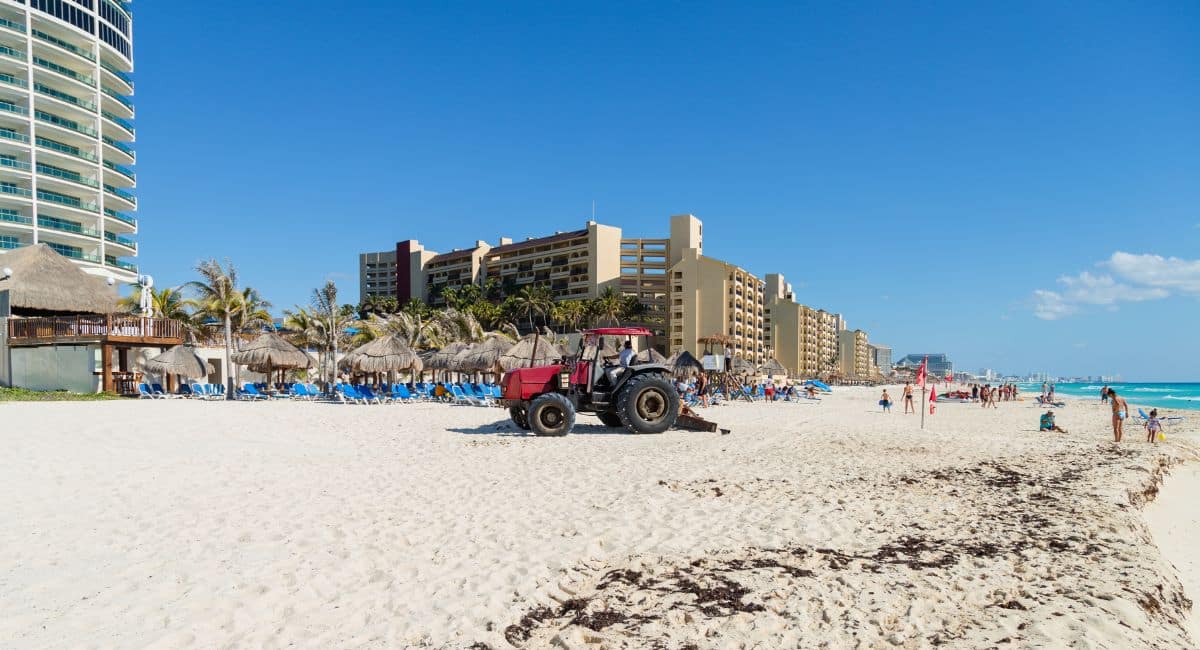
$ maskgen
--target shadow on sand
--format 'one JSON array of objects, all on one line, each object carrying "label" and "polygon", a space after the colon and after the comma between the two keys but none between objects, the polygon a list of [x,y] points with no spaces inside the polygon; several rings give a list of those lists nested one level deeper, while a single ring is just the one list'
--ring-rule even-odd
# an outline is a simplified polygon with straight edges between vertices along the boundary
[{"label": "shadow on sand", "polygon": [[[508,421],[499,422],[470,428],[449,428],[448,431],[468,435],[488,435],[517,437],[540,438],[531,432],[518,429],[514,424]],[[577,423],[568,435],[636,435],[623,428],[613,428],[598,424],[585,424]]]}]

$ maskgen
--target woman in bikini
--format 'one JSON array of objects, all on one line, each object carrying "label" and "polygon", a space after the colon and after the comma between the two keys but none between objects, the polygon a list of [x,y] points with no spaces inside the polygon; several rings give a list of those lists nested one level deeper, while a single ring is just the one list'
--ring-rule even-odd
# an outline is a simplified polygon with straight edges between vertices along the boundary
[{"label": "woman in bikini", "polygon": [[1127,416],[1128,412],[1128,406],[1125,399],[1118,396],[1116,391],[1110,387],[1109,392],[1110,403],[1112,410],[1112,422],[1115,442],[1120,444],[1123,434],[1123,423]]}]

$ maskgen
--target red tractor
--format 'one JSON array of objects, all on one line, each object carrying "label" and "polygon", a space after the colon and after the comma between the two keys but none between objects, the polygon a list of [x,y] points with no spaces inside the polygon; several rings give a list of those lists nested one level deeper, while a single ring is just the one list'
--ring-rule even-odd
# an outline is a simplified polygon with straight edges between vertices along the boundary
[{"label": "red tractor", "polygon": [[[626,327],[584,330],[577,355],[558,364],[515,369],[504,374],[501,382],[502,404],[508,408],[513,421],[517,426],[541,436],[559,436],[567,434],[573,427],[577,412],[595,413],[607,427],[624,427],[635,433],[661,433],[673,426],[680,412],[680,397],[671,379],[669,367],[663,364],[637,362],[636,357],[626,365],[614,364],[615,356],[602,357],[601,336],[624,336],[628,342],[635,336],[648,337],[652,333],[644,328]],[[588,359],[584,357],[588,349],[592,350]]]}]

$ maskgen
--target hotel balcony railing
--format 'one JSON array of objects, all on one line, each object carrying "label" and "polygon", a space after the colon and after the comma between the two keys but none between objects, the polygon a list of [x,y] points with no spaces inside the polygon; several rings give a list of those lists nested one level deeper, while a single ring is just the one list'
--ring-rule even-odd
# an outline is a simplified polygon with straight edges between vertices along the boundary
[{"label": "hotel balcony railing", "polygon": [[64,144],[38,136],[35,139],[37,146],[73,156],[86,160],[94,162],[99,160],[94,154],[69,145]]},{"label": "hotel balcony railing", "polygon": [[105,256],[105,264],[111,266],[136,273],[138,269],[137,265],[132,263],[123,261],[118,259],[114,256]]},{"label": "hotel balcony railing", "polygon": [[32,193],[30,189],[15,186],[6,184],[0,184],[0,193],[26,197],[31,197]]},{"label": "hotel balcony railing", "polygon": [[132,111],[134,108],[133,103],[121,94],[114,90],[102,85],[101,90],[103,93],[114,99],[128,108]]},{"label": "hotel balcony railing", "polygon": [[40,83],[35,82],[34,87],[36,92],[83,108],[92,111],[96,109],[95,103],[77,98]]},{"label": "hotel balcony railing", "polygon": [[136,182],[136,176],[133,171],[123,166],[112,163],[108,161],[103,162],[104,167],[114,171],[126,177],[131,181]]},{"label": "hotel balcony railing", "polygon": [[[110,194],[121,198],[131,203],[136,207],[137,201],[136,197],[127,191],[105,184],[104,187],[105,191]],[[450,278],[454,280],[458,278]]]},{"label": "hotel balcony railing", "polygon": [[39,174],[50,176],[96,188],[100,185],[95,179],[91,179],[74,172],[66,171],[44,165],[39,162],[37,169]]},{"label": "hotel balcony railing", "polygon": [[84,253],[80,250],[72,247],[67,247],[48,243],[50,247],[61,255],[69,258],[96,263],[100,263],[100,259],[98,254],[92,254]]},{"label": "hotel balcony railing", "polygon": [[173,340],[182,338],[182,324],[177,320],[154,318],[145,318],[111,314],[107,315],[72,316],[41,318],[8,318],[8,337],[12,343],[33,342],[50,342],[75,339],[88,339],[92,340],[123,339],[143,340],[148,339],[164,339]]},{"label": "hotel balcony railing", "polygon": [[27,109],[5,101],[0,101],[0,111],[7,112],[19,115],[27,115],[28,113]]},{"label": "hotel balcony railing", "polygon": [[51,61],[42,58],[35,55],[33,58],[33,63],[38,66],[58,73],[64,75],[91,86],[95,86],[95,80],[90,76],[59,65]]},{"label": "hotel balcony railing", "polygon": [[128,238],[120,236],[109,231],[104,231],[104,237],[106,241],[126,246],[136,251],[137,249],[137,242]]},{"label": "hotel balcony railing", "polygon": [[0,166],[23,170],[27,171],[31,169],[31,165],[25,162],[8,158],[0,158]]},{"label": "hotel balcony railing", "polygon": [[0,129],[0,138],[12,140],[17,142],[28,143],[30,138],[26,135],[7,129]]},{"label": "hotel balcony railing", "polygon": [[25,34],[25,26],[24,24],[1,18],[0,19],[0,27],[11,29]]},{"label": "hotel balcony railing", "polygon": [[53,114],[38,110],[35,110],[35,117],[40,121],[90,136],[95,136],[99,134],[94,128],[80,124],[72,120],[65,119]]},{"label": "hotel balcony railing", "polygon": [[99,207],[95,202],[87,201],[65,195],[39,190],[36,195],[38,199],[52,202],[67,206],[92,212],[99,212]]},{"label": "hotel balcony railing", "polygon": [[110,145],[119,150],[132,156],[134,152],[132,148],[126,145],[106,136],[103,136],[103,142]]},{"label": "hotel balcony railing", "polygon": [[0,73],[0,83],[11,85],[23,88],[27,88],[27,82],[23,79],[19,78],[7,73]]},{"label": "hotel balcony railing", "polygon": [[49,34],[33,29],[30,34],[39,40],[50,43],[89,60],[90,61],[95,61],[95,57],[93,53],[78,47],[70,43],[57,38]]},{"label": "hotel balcony railing", "polygon": [[126,73],[119,70],[115,67],[101,59],[100,66],[126,83],[131,87],[133,86],[133,79]]},{"label": "hotel balcony railing", "polygon": [[32,218],[18,214],[13,214],[6,212],[0,212],[0,222],[14,223],[24,225],[32,225]]},{"label": "hotel balcony railing", "polygon": [[22,61],[26,60],[25,54],[23,51],[14,49],[6,46],[0,46],[0,56],[16,59]]},{"label": "hotel balcony railing", "polygon": [[105,208],[104,211],[105,215],[131,225],[136,226],[137,222],[136,218],[122,213]]},{"label": "hotel balcony railing", "polygon": [[135,134],[135,128],[132,123],[109,112],[101,110],[101,112],[104,117],[116,123],[126,129],[130,134]]},{"label": "hotel balcony railing", "polygon": [[38,226],[46,228],[98,238],[100,235],[98,230],[86,227],[76,223],[63,220],[52,217],[38,216]]}]

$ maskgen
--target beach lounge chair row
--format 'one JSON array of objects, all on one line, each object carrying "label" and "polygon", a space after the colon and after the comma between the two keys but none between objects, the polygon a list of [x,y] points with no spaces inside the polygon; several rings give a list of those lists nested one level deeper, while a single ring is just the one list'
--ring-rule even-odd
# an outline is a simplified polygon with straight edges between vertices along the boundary
[{"label": "beach lounge chair row", "polygon": [[492,384],[482,384],[466,382],[459,384],[442,384],[443,391],[438,391],[438,385],[421,382],[410,387],[404,384],[396,383],[378,390],[369,386],[342,384],[335,385],[335,394],[338,401],[345,404],[364,404],[409,403],[420,401],[438,401],[457,404],[479,406],[493,406],[500,397],[499,386]]}]

